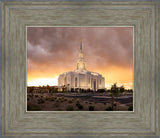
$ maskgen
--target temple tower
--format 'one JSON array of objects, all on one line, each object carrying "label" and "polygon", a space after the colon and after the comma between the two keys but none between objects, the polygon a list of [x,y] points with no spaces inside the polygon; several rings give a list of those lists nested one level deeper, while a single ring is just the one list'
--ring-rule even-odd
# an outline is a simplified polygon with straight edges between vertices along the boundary
[{"label": "temple tower", "polygon": [[85,67],[85,63],[82,49],[82,39],[80,43],[80,48],[79,57],[77,63],[77,70],[85,70],[86,68]]}]

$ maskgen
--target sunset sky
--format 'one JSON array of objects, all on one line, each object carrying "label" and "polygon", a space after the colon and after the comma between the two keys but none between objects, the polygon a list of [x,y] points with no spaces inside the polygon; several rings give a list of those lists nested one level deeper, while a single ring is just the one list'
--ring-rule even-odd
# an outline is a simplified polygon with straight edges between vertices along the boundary
[{"label": "sunset sky", "polygon": [[127,88],[132,88],[133,78],[133,27],[28,27],[27,30],[27,80],[28,86],[51,85],[58,85],[58,75],[65,72],[72,71],[76,69],[76,62],[77,62],[81,38],[83,43],[83,48],[84,58],[86,62],[86,69],[90,71],[97,72],[101,74],[105,77],[105,85],[108,89],[113,83],[117,83],[119,85],[123,85]]}]

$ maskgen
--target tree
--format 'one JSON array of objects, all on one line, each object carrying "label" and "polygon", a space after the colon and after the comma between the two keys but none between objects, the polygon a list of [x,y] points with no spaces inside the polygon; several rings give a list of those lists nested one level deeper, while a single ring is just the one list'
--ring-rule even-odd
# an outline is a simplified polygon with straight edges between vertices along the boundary
[{"label": "tree", "polygon": [[65,85],[63,85],[63,93],[65,89]]},{"label": "tree", "polygon": [[[118,97],[119,95],[119,89],[116,83],[114,83],[111,87],[111,91],[112,95],[111,93],[112,99],[112,103],[111,101],[112,107],[113,108],[114,108],[115,100],[114,101],[115,98],[113,97]],[[117,108],[117,103],[116,106]]]},{"label": "tree", "polygon": [[125,90],[123,85],[121,86],[120,86],[119,90],[120,88],[120,93],[123,93]]},{"label": "tree", "polygon": [[47,88],[49,88],[49,85],[47,83]]},{"label": "tree", "polygon": [[74,88],[71,88],[71,92],[74,92]]},{"label": "tree", "polygon": [[118,87],[116,83],[114,83],[111,87],[111,91],[113,95],[117,97],[119,94]]},{"label": "tree", "polygon": [[68,86],[67,90],[68,90],[69,93],[69,85],[71,84],[67,84]]},{"label": "tree", "polygon": [[114,106],[114,98],[112,93],[111,96],[112,97],[111,100],[112,110]]},{"label": "tree", "polygon": [[32,93],[34,91],[34,87],[29,87],[27,88],[29,93]]}]

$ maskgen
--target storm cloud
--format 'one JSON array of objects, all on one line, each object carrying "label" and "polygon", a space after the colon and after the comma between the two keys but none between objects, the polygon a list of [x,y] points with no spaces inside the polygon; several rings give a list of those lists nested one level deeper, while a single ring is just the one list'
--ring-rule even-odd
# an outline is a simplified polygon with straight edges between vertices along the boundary
[{"label": "storm cloud", "polygon": [[[105,74],[114,67],[132,71],[133,63],[133,27],[27,27],[27,49],[28,69],[28,73],[31,79],[33,72],[37,72],[37,78],[38,76],[38,72],[44,77],[48,77],[49,75],[54,76],[64,72],[69,71],[76,69],[76,62],[78,58],[78,54],[81,40],[82,38],[84,56],[86,63],[86,68],[91,71],[99,72],[103,72]],[[130,72],[130,77],[132,80],[132,75]]]}]

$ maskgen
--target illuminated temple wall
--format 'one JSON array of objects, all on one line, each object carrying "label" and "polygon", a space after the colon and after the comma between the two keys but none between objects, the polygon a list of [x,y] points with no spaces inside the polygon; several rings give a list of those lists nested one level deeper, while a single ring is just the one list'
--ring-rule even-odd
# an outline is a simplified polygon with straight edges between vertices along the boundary
[{"label": "illuminated temple wall", "polygon": [[71,88],[75,88],[74,89],[78,88],[85,89],[85,90],[90,89],[96,91],[99,89],[104,89],[105,87],[105,80],[103,76],[102,78],[102,75],[97,73],[93,73],[88,71],[86,72],[67,72],[60,75],[59,74],[58,82],[58,86],[64,87],[62,86],[66,85],[64,86],[68,88],[68,90],[71,90]]}]

